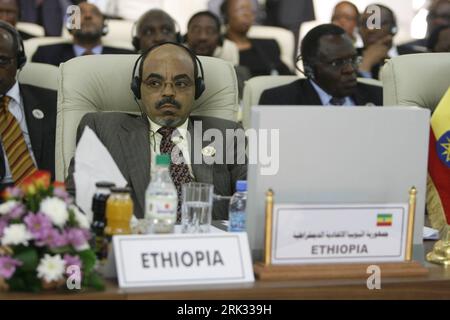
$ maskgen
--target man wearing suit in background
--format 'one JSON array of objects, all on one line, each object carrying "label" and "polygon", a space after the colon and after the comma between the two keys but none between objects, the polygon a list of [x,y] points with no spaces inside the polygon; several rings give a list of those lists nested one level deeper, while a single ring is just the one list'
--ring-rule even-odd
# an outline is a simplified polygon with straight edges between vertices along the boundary
[{"label": "man wearing suit in background", "polygon": [[34,86],[19,84],[16,78],[17,71],[22,68],[26,61],[21,38],[12,26],[4,22],[0,22],[0,93],[1,97],[0,110],[0,134],[1,138],[0,171],[0,189],[2,190],[6,187],[14,184],[18,185],[30,174],[39,169],[50,171],[54,178],[56,110],[56,91],[40,88]]},{"label": "man wearing suit in background", "polygon": [[264,91],[258,104],[267,105],[313,105],[336,106],[375,105],[382,105],[382,88],[357,82],[358,57],[352,41],[342,28],[332,24],[324,24],[313,29],[303,38],[301,46],[301,55],[307,79],[300,79],[289,84]]},{"label": "man wearing suit in background", "polygon": [[[214,184],[214,193],[225,196],[234,194],[236,181],[246,178],[247,167],[245,153],[245,137],[241,140],[237,138],[227,139],[222,144],[218,141],[203,141],[204,132],[208,130],[220,131],[224,137],[227,129],[238,134],[243,132],[237,123],[222,119],[190,115],[195,99],[199,98],[204,90],[203,73],[199,67],[196,57],[189,49],[176,43],[163,43],[143,54],[132,80],[132,90],[136,98],[142,101],[143,108],[141,117],[122,113],[90,113],[83,117],[78,128],[77,139],[79,139],[85,126],[89,126],[94,131],[110,153],[132,190],[131,195],[134,201],[136,218],[144,218],[144,194],[150,180],[151,167],[157,154],[167,153],[172,155],[172,162],[170,166],[170,173],[178,192],[180,206],[181,184],[193,181]],[[228,219],[228,202],[215,202],[213,208],[213,219]],[[66,182],[69,192],[74,193],[74,183],[73,179],[74,161],[72,160]],[[183,161],[174,163],[174,153]],[[206,159],[212,156],[216,159],[213,164]],[[230,152],[234,153],[229,162]]]},{"label": "man wearing suit in background", "polygon": [[[19,19],[20,13],[20,7],[18,1],[19,0],[0,0],[0,20],[4,21],[10,24],[15,27]],[[22,40],[27,40],[31,38],[33,38],[33,36],[27,33],[22,31],[18,31],[20,36],[21,36]]]},{"label": "man wearing suit in background", "polygon": [[80,29],[75,29],[70,31],[73,37],[73,44],[67,43],[39,46],[32,58],[32,62],[37,62],[51,64],[56,66],[73,58],[84,55],[97,54],[128,54],[133,52],[128,50],[103,46],[101,40],[102,36],[107,33],[107,26],[105,22],[105,18],[96,6],[87,2],[79,3],[81,14],[81,22]]},{"label": "man wearing suit in background", "polygon": [[[394,45],[394,38],[398,31],[397,20],[393,11],[388,7],[378,4],[372,4],[365,9],[360,20],[360,24],[359,31],[365,48],[359,48],[358,53],[363,57],[359,69],[360,77],[379,79],[379,72],[385,61],[387,59],[401,55],[415,53],[407,46],[398,46]],[[380,10],[380,26],[374,28],[370,25],[370,21],[372,14],[369,8],[375,6],[377,6]]]},{"label": "man wearing suit in background", "polygon": [[176,42],[181,43],[182,39],[180,34],[177,30],[176,21],[165,11],[158,9],[151,9],[144,13],[135,24],[133,31],[134,32],[132,42],[136,52],[141,53],[158,44],[166,42]]}]

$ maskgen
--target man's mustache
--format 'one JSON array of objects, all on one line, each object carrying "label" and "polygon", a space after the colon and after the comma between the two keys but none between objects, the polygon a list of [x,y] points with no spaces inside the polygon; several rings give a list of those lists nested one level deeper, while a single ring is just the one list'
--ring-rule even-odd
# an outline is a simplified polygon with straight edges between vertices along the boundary
[{"label": "man's mustache", "polygon": [[166,97],[157,102],[155,104],[156,109],[161,109],[163,105],[169,104],[174,106],[178,109],[181,109],[181,105],[178,101],[171,97]]}]

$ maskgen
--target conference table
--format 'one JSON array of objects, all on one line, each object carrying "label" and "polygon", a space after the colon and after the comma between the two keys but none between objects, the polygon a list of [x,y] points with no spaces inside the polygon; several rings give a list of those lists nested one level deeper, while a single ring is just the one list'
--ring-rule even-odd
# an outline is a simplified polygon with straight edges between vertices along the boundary
[{"label": "conference table", "polygon": [[[425,276],[406,278],[382,278],[381,289],[368,290],[366,279],[348,279],[293,281],[262,281],[258,280],[250,284],[187,286],[179,286],[159,288],[131,289],[124,290],[119,288],[115,280],[106,280],[106,289],[100,292],[94,291],[63,292],[25,293],[0,293],[0,300],[11,299],[36,299],[45,300],[49,299],[62,300],[80,299],[87,300],[154,300],[158,299],[169,300],[173,299],[182,300],[202,299],[235,300],[247,299],[251,300],[294,299],[422,299],[450,299],[450,268],[445,268],[441,266],[425,262],[425,266],[430,272]],[[433,247],[434,241],[424,241],[425,252],[429,252]]]}]

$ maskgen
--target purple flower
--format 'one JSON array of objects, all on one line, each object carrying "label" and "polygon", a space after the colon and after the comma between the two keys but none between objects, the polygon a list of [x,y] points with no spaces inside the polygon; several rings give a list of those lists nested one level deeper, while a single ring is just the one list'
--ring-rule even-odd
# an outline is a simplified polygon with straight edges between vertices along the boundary
[{"label": "purple flower", "polygon": [[76,265],[77,266],[81,269],[82,265],[82,263],[79,257],[78,256],[74,256],[67,254],[65,254],[63,258],[66,263],[66,266]]},{"label": "purple flower", "polygon": [[75,248],[81,249],[87,246],[87,242],[90,238],[90,234],[89,230],[87,230],[76,228],[72,228],[68,230],[66,234],[68,242]]},{"label": "purple flower", "polygon": [[11,198],[23,198],[24,194],[21,188],[15,187],[9,187],[5,189],[5,193]]},{"label": "purple flower", "polygon": [[36,246],[43,246],[48,245],[51,249],[60,247],[65,246],[69,243],[65,235],[60,233],[57,229],[51,228],[47,230],[47,231],[42,239],[38,241],[36,241]]},{"label": "purple flower", "polygon": [[63,199],[65,203],[70,204],[72,203],[72,199],[65,189],[63,188],[55,187],[55,189],[53,189],[53,194],[54,196],[60,198],[62,201]]},{"label": "purple flower", "polygon": [[50,220],[45,214],[39,212],[35,214],[31,213],[30,213],[24,218],[25,224],[26,224],[28,229],[35,239],[38,240],[44,239],[48,235],[52,228],[52,224]]},{"label": "purple flower", "polygon": [[12,219],[17,219],[21,218],[21,217],[25,212],[25,207],[24,205],[19,203],[18,205],[12,208],[9,214],[9,217]]},{"label": "purple flower", "polygon": [[21,266],[22,262],[20,261],[7,256],[0,256],[0,277],[7,279],[10,279],[16,270],[16,267]]}]

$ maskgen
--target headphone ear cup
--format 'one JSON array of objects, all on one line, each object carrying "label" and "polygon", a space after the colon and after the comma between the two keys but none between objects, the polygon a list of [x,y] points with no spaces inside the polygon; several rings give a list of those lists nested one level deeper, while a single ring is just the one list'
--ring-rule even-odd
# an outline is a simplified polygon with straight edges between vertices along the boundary
[{"label": "headphone ear cup", "polygon": [[136,51],[137,52],[139,52],[140,48],[140,41],[139,37],[135,36],[132,39],[132,44]]},{"label": "headphone ear cup", "polygon": [[17,60],[17,69],[21,69],[25,65],[27,60],[25,55],[23,51],[22,51],[18,53]]},{"label": "headphone ear cup", "polygon": [[197,100],[202,94],[205,90],[206,87],[205,86],[204,79],[198,76],[195,82],[195,100]]},{"label": "headphone ear cup", "polygon": [[182,44],[184,39],[184,38],[179,31],[178,33],[177,31],[176,36],[176,41],[177,43]]},{"label": "headphone ear cup", "polygon": [[130,87],[133,93],[136,98],[136,99],[140,100],[141,98],[140,81],[140,77],[136,76],[135,76],[132,81]]},{"label": "headphone ear cup", "polygon": [[314,78],[314,72],[312,67],[308,65],[304,64],[304,68],[305,74],[307,78]]}]

